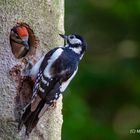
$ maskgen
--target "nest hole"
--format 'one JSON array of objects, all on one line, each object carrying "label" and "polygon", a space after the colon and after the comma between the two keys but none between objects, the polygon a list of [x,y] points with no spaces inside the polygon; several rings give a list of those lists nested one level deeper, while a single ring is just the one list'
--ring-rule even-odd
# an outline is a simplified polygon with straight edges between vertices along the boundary
[{"label": "nest hole", "polygon": [[10,35],[10,44],[12,52],[15,57],[15,58],[20,59],[24,57],[26,57],[30,56],[35,55],[37,47],[38,47],[39,40],[38,39],[35,35],[33,29],[31,29],[31,27],[26,23],[22,22],[18,23],[20,22],[16,23],[16,25],[11,28]]}]

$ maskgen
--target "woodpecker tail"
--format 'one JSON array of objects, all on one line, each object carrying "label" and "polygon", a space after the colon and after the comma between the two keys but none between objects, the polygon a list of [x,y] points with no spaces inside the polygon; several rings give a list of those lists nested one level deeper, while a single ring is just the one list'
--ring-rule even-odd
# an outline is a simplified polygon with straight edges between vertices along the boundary
[{"label": "woodpecker tail", "polygon": [[26,129],[26,135],[30,135],[28,134],[31,133],[32,129],[36,126],[39,120],[39,119],[44,113],[48,108],[48,105],[46,105],[44,100],[42,100],[39,96],[35,96],[37,97],[33,98],[32,102],[28,104],[25,110],[25,111],[22,116],[19,124],[18,129],[21,130],[22,126],[25,125]]}]

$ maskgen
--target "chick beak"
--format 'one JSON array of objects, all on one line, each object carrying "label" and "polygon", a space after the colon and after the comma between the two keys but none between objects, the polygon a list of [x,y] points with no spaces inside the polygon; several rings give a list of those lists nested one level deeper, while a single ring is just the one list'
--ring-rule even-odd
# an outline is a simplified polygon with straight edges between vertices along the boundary
[{"label": "chick beak", "polygon": [[23,40],[22,44],[23,44],[26,49],[29,50],[29,45],[27,40]]},{"label": "chick beak", "polygon": [[22,43],[27,50],[29,50],[29,46],[28,41],[29,37],[27,35],[26,37],[22,37]]}]

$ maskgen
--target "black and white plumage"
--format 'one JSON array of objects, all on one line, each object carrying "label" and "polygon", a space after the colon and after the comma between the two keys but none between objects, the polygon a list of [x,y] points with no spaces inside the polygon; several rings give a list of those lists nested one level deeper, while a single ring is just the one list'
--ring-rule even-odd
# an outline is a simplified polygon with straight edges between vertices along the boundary
[{"label": "black and white plumage", "polygon": [[34,86],[32,99],[25,109],[25,111],[22,116],[20,123],[20,127],[24,124],[26,128],[26,134],[29,134],[36,125],[39,119],[44,113],[48,108],[48,107],[54,105],[57,100],[60,96],[61,93],[63,93],[75,75],[78,69],[78,65],[80,61],[83,56],[87,46],[85,41],[81,36],[77,35],[71,35],[67,36],[63,35],[59,35],[64,38],[68,44],[63,47],[61,47],[55,48],[50,51],[37,62],[33,67],[31,71],[31,76],[35,77],[35,84]]}]

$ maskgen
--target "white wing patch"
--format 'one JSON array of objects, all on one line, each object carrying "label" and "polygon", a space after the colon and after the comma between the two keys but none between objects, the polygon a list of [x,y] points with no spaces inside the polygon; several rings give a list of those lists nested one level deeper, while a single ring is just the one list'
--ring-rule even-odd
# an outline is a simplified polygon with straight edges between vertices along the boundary
[{"label": "white wing patch", "polygon": [[60,92],[64,92],[67,87],[68,86],[70,82],[73,78],[77,72],[78,70],[78,68],[77,68],[70,78],[66,81],[62,83],[62,85],[60,87]]},{"label": "white wing patch", "polygon": [[35,64],[31,70],[30,75],[36,77],[39,71],[40,66],[45,56],[42,56],[44,57],[40,57],[42,58]]},{"label": "white wing patch", "polygon": [[48,61],[48,64],[44,71],[45,78],[46,77],[51,78],[51,74],[50,69],[52,65],[55,61],[57,58],[58,60],[58,57],[62,54],[63,50],[63,49],[60,48],[56,50],[53,54]]}]

